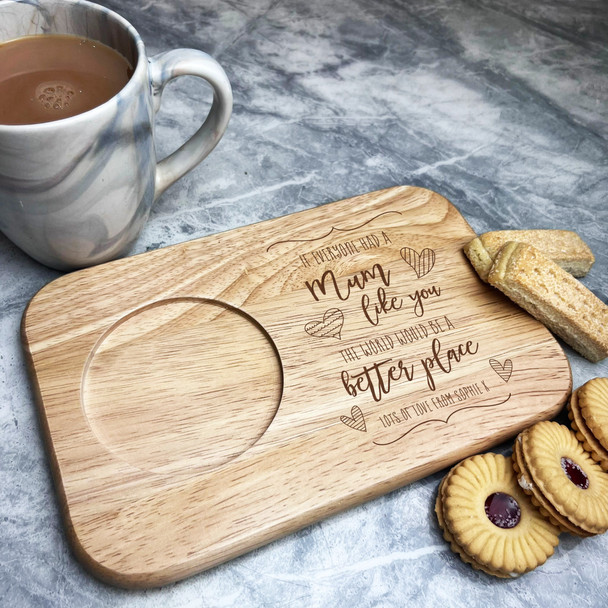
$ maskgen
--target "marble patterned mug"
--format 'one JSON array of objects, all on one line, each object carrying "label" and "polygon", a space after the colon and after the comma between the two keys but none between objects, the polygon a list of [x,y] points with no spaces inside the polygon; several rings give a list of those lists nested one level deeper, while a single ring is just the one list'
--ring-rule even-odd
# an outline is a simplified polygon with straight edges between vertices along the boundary
[{"label": "marble patterned mug", "polygon": [[[97,264],[125,255],[140,233],[153,203],[165,189],[205,158],[223,136],[232,111],[232,90],[224,70],[211,56],[193,49],[176,49],[148,58],[141,38],[131,24],[117,14],[103,7],[84,0],[0,0],[0,43],[26,36],[41,34],[75,35],[98,41],[118,51],[130,62],[134,70],[127,84],[110,100],[86,112],[51,122],[21,125],[0,125],[0,230],[19,247],[39,262],[61,270],[70,270]],[[161,161],[157,161],[154,143],[154,117],[160,106],[161,93],[167,82],[180,75],[193,75],[205,79],[213,89],[213,102],[204,123],[194,135],[176,151]]]}]

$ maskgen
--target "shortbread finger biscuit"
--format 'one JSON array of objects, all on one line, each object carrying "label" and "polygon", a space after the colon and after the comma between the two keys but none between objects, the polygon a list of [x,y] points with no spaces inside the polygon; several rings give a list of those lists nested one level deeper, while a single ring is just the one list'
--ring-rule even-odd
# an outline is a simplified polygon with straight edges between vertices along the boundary
[{"label": "shortbread finger biscuit", "polygon": [[522,455],[534,484],[560,515],[566,518],[576,526],[592,534],[599,534],[608,530],[608,475],[588,454],[569,428],[556,422],[543,421],[535,424],[524,432],[522,438]]},{"label": "shortbread finger biscuit", "polygon": [[533,247],[524,243],[509,242],[500,250],[488,275],[488,282],[499,289],[512,300],[535,317],[576,350],[592,362],[597,362],[608,356],[608,307],[577,280]]},{"label": "shortbread finger biscuit", "polygon": [[439,527],[441,530],[444,538],[450,546],[451,550],[455,553],[466,563],[470,565],[475,569],[483,571],[487,574],[502,578],[511,578],[511,576],[495,570],[492,570],[483,565],[478,563],[464,552],[462,548],[455,543],[454,539],[445,526],[445,522],[443,514],[443,492],[448,474],[441,481],[438,491],[435,504],[435,511]]},{"label": "shortbread finger biscuit", "polygon": [[534,482],[525,462],[522,451],[522,439],[525,431],[517,436],[513,449],[512,460],[518,483],[523,490],[530,498],[534,506],[538,508],[541,514],[562,531],[581,537],[586,537],[594,535],[575,525],[559,513],[555,508],[544,496]]},{"label": "shortbread finger biscuit", "polygon": [[604,449],[608,450],[608,378],[594,378],[583,385],[577,391],[580,410],[587,426]]},{"label": "shortbread finger biscuit", "polygon": [[558,529],[541,515],[518,485],[510,460],[499,454],[488,453],[467,458],[454,468],[446,480],[443,490],[443,518],[445,527],[457,545],[472,559],[486,568],[510,576],[516,576],[529,571],[546,561],[558,543]]},{"label": "shortbread finger biscuit", "polygon": [[539,250],[546,256],[575,277],[585,276],[595,261],[594,256],[589,247],[576,232],[564,230],[540,230],[510,230],[487,232],[474,239],[464,247],[464,251],[482,280],[487,281],[487,277],[494,260],[502,247],[508,242],[514,241],[528,244],[533,246]]},{"label": "shortbread finger biscuit", "polygon": [[574,391],[571,396],[568,405],[568,416],[571,422],[571,426],[577,437],[582,444],[584,448],[591,456],[606,471],[608,471],[608,452],[594,435],[587,425],[585,420],[581,412],[578,400],[578,391]]}]

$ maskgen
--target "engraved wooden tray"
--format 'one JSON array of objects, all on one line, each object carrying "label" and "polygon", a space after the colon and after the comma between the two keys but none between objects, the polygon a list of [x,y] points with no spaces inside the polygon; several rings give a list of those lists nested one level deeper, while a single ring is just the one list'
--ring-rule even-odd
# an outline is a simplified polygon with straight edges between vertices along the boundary
[{"label": "engraved wooden tray", "polygon": [[453,205],[435,192],[415,187],[394,187],[66,275],[43,288],[32,300],[23,317],[22,335],[67,532],[77,557],[98,577],[120,586],[141,587],[161,585],[206,569],[327,516],[397,488],[515,435],[523,427],[557,414],[571,389],[570,365],[558,344],[544,327],[478,279],[461,250],[474,233]]}]

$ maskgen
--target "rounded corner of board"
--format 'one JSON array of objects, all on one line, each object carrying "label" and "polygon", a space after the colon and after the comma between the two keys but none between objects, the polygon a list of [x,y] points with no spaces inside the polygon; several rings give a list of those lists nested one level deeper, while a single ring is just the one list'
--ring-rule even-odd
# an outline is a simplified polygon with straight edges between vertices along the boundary
[{"label": "rounded corner of board", "polygon": [[67,275],[64,275],[56,278],[40,288],[30,299],[27,303],[22,314],[20,329],[23,343],[27,344],[27,330],[30,317],[40,305],[44,310],[45,304],[44,299],[48,294],[56,289],[61,289],[61,285],[56,285],[63,282]]},{"label": "rounded corner of board", "polygon": [[[94,549],[88,548],[72,526],[68,533],[69,540],[72,552],[82,567],[94,578],[110,586],[131,590],[136,590],[160,587],[178,579],[175,578],[163,577],[155,571],[147,572],[140,567],[129,568],[128,565],[109,565],[103,555],[98,555]],[[125,555],[122,550],[120,554]]]}]

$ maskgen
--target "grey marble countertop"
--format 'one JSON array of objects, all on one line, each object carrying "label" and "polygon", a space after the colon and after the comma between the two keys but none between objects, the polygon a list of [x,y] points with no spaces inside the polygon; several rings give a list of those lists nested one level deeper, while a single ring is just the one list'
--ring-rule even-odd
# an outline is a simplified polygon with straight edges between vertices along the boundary
[{"label": "grey marble countertop", "polygon": [[[523,228],[569,228],[577,230],[594,250],[597,262],[583,282],[606,302],[608,289],[608,4],[603,0],[539,0],[383,0],[173,0],[120,2],[111,0],[103,4],[120,11],[141,32],[150,54],[182,46],[197,47],[213,55],[226,69],[234,90],[234,114],[224,139],[205,162],[171,188],[159,199],[133,253],[142,252],[394,185],[410,184],[433,189],[453,202],[476,231]],[[29,259],[0,234],[0,602],[1,606],[148,607],[292,606],[313,607],[392,606],[605,606],[608,599],[608,535],[580,540],[564,533],[554,556],[543,567],[517,580],[501,581],[477,572],[460,562],[442,539],[431,511],[441,472],[305,529],[209,571],[158,590],[127,591],[110,587],[89,576],[74,558],[66,542],[19,340],[19,324],[26,304],[39,289],[60,274]],[[208,89],[189,78],[168,86],[157,122],[158,152],[163,157],[195,130],[201,112],[194,100],[202,95],[209,103]],[[592,365],[565,346],[576,387],[595,376],[608,376],[608,361]]]}]

